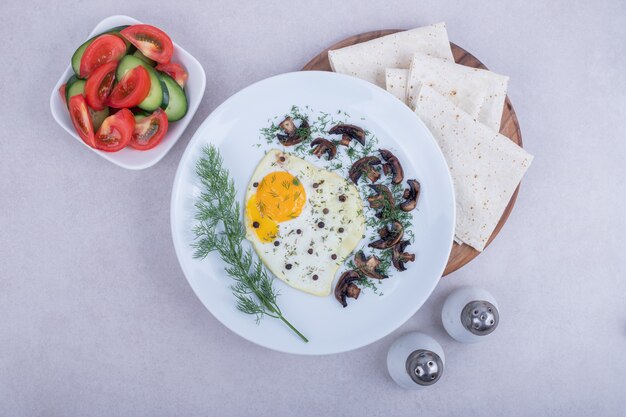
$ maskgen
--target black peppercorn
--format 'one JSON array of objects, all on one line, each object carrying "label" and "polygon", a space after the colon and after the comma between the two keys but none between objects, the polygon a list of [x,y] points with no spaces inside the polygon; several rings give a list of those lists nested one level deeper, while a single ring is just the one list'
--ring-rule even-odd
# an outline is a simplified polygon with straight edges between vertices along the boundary
[{"label": "black peppercorn", "polygon": [[285,267],[288,271],[289,270],[292,268],[292,264],[286,264]]},{"label": "black peppercorn", "polygon": [[329,213],[329,209],[325,208],[323,210],[323,214],[328,214]]},{"label": "black peppercorn", "polygon": [[309,250],[308,248],[308,253],[310,254],[314,254],[312,253],[314,252],[312,248],[310,248]]},{"label": "black peppercorn", "polygon": [[336,260],[337,259],[337,255],[336,254],[332,254],[331,257],[332,260]]},{"label": "black peppercorn", "polygon": [[324,222],[320,221],[318,224],[319,229],[320,228],[323,228],[325,226]]},{"label": "black peppercorn", "polygon": [[258,187],[259,183],[258,185],[258,182],[254,182],[253,185],[253,187]]},{"label": "black peppercorn", "polygon": [[340,227],[338,230],[339,233],[343,233],[344,232],[344,228]]},{"label": "black peppercorn", "polygon": [[301,229],[297,229],[296,232],[297,234],[301,234],[302,233]]},{"label": "black peppercorn", "polygon": [[346,197],[345,195],[340,195],[339,197],[339,201],[341,202],[345,202],[347,198]]},{"label": "black peppercorn", "polygon": [[279,246],[280,244],[280,242],[278,241],[274,241],[274,246]]},{"label": "black peppercorn", "polygon": [[255,221],[256,222],[252,222],[254,223],[252,224],[254,228],[259,228],[260,225],[259,222]]},{"label": "black peppercorn", "polygon": [[313,280],[317,280],[318,279],[318,275],[316,274],[312,276],[312,278]]}]

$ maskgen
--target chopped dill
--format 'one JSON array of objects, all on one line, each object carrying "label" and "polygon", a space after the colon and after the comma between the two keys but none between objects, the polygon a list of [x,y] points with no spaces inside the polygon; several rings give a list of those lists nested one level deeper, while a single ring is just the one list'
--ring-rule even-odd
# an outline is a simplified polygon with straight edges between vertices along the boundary
[{"label": "chopped dill", "polygon": [[[356,161],[367,156],[379,156],[379,138],[364,128],[366,138],[364,146],[355,140],[350,141],[347,146],[340,144],[339,135],[330,135],[327,131],[337,124],[349,124],[353,119],[359,124],[366,119],[362,117],[353,118],[347,113],[339,109],[331,111],[316,111],[307,105],[303,107],[293,105],[287,113],[268,119],[268,126],[260,130],[261,139],[271,146],[281,148],[285,151],[303,159],[313,161],[315,165],[337,173],[347,179],[349,170]],[[404,228],[404,239],[414,240],[412,225],[412,213],[400,210],[396,205],[405,200],[403,196],[405,184],[392,185],[389,175],[384,174],[380,165],[375,167],[381,174],[380,179],[377,183],[386,185],[391,192],[396,204],[392,208],[387,202],[381,209],[375,210],[369,207],[366,198],[372,194],[371,183],[364,174],[356,186],[363,201],[363,207],[356,215],[364,215],[366,219],[366,230],[363,237],[368,244],[379,238],[378,230],[397,220]],[[276,136],[279,133],[284,133],[278,124],[288,116],[292,118],[297,126],[296,133],[304,139],[295,146],[283,147]],[[322,137],[331,141],[337,148],[336,157],[329,161],[324,157],[318,159],[313,155],[310,143],[315,137]],[[380,250],[364,248],[365,256],[376,255],[381,261],[379,269],[386,276],[392,271],[392,249]],[[362,288],[366,288],[382,296],[378,288],[380,281],[363,276],[357,283]],[[349,269],[356,269],[353,260],[347,260],[344,266]],[[293,198],[298,199],[301,194],[295,191]],[[308,123],[308,128],[301,128],[303,122]],[[293,179],[293,185],[299,185],[299,180]],[[344,193],[349,189],[347,183]],[[322,240],[326,240],[326,235]]]}]

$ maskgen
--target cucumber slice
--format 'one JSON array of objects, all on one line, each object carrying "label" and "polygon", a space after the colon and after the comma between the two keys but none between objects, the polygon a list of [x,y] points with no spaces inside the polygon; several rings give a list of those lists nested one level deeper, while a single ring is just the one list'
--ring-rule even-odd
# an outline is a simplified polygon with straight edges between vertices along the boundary
[{"label": "cucumber slice", "polygon": [[169,102],[165,110],[169,122],[174,122],[183,118],[187,112],[188,106],[187,98],[185,93],[178,83],[167,74],[160,72],[159,75],[163,81],[167,89],[169,97]]},{"label": "cucumber slice", "polygon": [[162,77],[161,77],[159,72],[157,72],[157,75],[163,91],[163,100],[160,106],[161,109],[166,110],[169,104],[169,95],[170,97],[169,91]]},{"label": "cucumber slice", "polygon": [[153,60],[147,57],[140,52],[142,51],[136,50],[132,55],[140,59],[148,64],[152,67],[155,67],[157,63]]},{"label": "cucumber slice", "polygon": [[94,129],[94,131],[97,131],[102,124],[105,119],[109,116],[110,110],[109,112],[109,107],[105,107],[104,109],[100,111],[96,111],[88,107],[92,120]]},{"label": "cucumber slice", "polygon": [[147,63],[136,57],[131,55],[125,55],[118,65],[116,72],[116,77],[118,80],[122,78],[125,73],[140,65],[144,67],[149,72],[151,84],[149,94],[137,107],[150,112],[155,110],[162,105],[164,98],[163,88],[156,71],[149,65]]},{"label": "cucumber slice", "polygon": [[79,77],[80,71],[80,63],[83,55],[87,47],[92,43],[94,39],[103,34],[114,34],[120,37],[125,42],[127,49],[127,54],[132,46],[132,44],[121,35],[119,32],[130,25],[125,25],[112,28],[108,31],[102,33],[91,38],[85,42],[76,50],[71,59],[71,64],[75,74]]},{"label": "cucumber slice", "polygon": [[66,85],[66,102],[69,107],[69,100],[72,96],[80,94],[84,94],[84,88],[87,81],[80,79],[73,75],[68,81]]},{"label": "cucumber slice", "polygon": [[148,112],[139,108],[132,108],[131,111],[132,112],[134,116],[141,116],[145,117],[150,115],[151,113],[152,112]]},{"label": "cucumber slice", "polygon": [[[84,88],[87,81],[80,79],[74,75],[72,75],[66,84],[66,101],[69,107],[69,100],[72,96],[80,94],[84,94]],[[108,107],[106,107],[100,111],[96,111],[88,107],[89,112],[91,116],[94,128],[95,131],[99,128],[106,117],[108,117],[110,112]]]}]

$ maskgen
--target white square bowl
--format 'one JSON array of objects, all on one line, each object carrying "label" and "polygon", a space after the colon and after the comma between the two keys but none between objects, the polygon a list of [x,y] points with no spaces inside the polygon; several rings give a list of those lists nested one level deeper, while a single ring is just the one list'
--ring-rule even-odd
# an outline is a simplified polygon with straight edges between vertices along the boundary
[{"label": "white square bowl", "polygon": [[[104,152],[90,147],[83,142],[76,132],[71,121],[68,110],[58,91],[60,87],[74,72],[69,64],[53,89],[50,99],[50,106],[52,114],[57,123],[62,127],[81,144],[113,163],[126,169],[139,170],[151,167],[162,159],[174,145],[183,133],[196,112],[204,94],[206,83],[206,75],[200,63],[190,54],[174,41],[174,53],[172,61],[182,64],[186,69],[189,76],[185,88],[188,101],[188,110],[186,114],[181,120],[169,124],[169,129],[161,143],[152,149],[145,151],[140,151],[127,147],[118,152]],[[87,39],[104,32],[116,26],[137,24],[142,23],[130,17],[122,15],[115,15],[104,19],[94,28]],[[72,58],[68,55],[68,62]]]}]

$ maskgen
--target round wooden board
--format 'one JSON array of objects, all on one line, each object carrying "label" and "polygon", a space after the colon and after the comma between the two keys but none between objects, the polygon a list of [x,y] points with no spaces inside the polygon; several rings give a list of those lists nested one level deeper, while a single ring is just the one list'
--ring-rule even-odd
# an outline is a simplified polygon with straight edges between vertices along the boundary
[{"label": "round wooden board", "polygon": [[[332,71],[328,58],[327,50],[333,50],[363,42],[401,31],[393,28],[393,30],[382,30],[369,32],[353,36],[339,42],[327,48],[305,65],[301,70],[309,70]],[[522,137],[518,121],[512,105],[507,96],[505,103],[501,125],[499,132],[520,146],[522,146]],[[461,245],[454,243],[447,266],[444,272],[444,276],[462,267],[481,253],[468,245]],[[455,44],[451,43],[451,47],[455,61],[460,64],[476,68],[488,69],[485,65],[471,54]],[[503,214],[487,244],[488,246],[498,234],[506,222],[514,206],[519,190],[519,185],[511,198]]]}]

